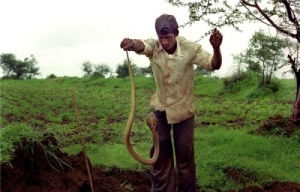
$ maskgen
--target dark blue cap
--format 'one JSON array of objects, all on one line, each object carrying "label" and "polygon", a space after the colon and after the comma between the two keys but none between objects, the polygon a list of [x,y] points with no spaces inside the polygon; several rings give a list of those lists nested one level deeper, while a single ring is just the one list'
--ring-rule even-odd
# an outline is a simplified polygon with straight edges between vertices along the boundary
[{"label": "dark blue cap", "polygon": [[178,29],[178,24],[175,17],[172,15],[164,14],[162,15],[156,19],[155,24],[156,33],[159,35],[164,35],[169,33],[173,33],[177,31]]}]

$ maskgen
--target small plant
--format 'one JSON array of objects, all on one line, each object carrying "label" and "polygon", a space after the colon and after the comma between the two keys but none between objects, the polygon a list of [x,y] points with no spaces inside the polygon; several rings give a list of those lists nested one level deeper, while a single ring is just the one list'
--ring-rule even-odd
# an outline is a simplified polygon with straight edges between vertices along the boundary
[{"label": "small plant", "polygon": [[133,186],[132,188],[132,184],[128,183],[126,181],[120,185],[123,186],[125,188],[129,191],[134,191]]},{"label": "small plant", "polygon": [[52,168],[59,172],[61,172],[50,162],[50,158],[54,159],[57,162],[63,172],[63,165],[68,167],[71,168],[73,168],[67,164],[59,158],[58,158],[53,150],[53,146],[48,146],[50,145],[46,146],[47,147],[43,148],[45,153],[45,158],[46,156],[47,161]]}]

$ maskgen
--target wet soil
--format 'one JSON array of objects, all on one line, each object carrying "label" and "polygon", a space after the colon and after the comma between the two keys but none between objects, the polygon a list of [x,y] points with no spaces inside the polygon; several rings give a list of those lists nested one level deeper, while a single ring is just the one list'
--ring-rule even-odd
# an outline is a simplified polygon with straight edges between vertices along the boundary
[{"label": "wet soil", "polygon": [[1,166],[1,192],[91,192],[93,187],[95,192],[107,192],[111,191],[116,192],[141,191],[149,191],[151,184],[147,171],[140,171],[140,172],[125,170],[114,168],[107,170],[103,167],[92,167],[88,158],[85,158],[83,151],[76,155],[69,155],[57,148],[46,153],[47,149],[44,147],[50,145],[55,146],[57,142],[55,138],[51,136],[48,137],[41,143],[23,140],[21,145],[15,150],[14,159],[9,163],[3,163]]},{"label": "wet soil", "polygon": [[[15,151],[13,160],[9,163],[5,163],[1,164],[1,192],[91,192],[93,187],[95,192],[146,192],[151,190],[151,184],[148,170],[142,171],[137,171],[123,170],[116,168],[107,169],[103,167],[92,167],[89,161],[82,152],[76,155],[69,155],[61,151],[58,147],[56,139],[52,136],[48,136],[40,143],[33,141],[23,140],[21,145]],[[271,118],[265,122],[261,124],[255,134],[265,134],[269,133],[289,136],[299,127],[280,116],[276,116]],[[275,182],[266,183],[262,186],[248,186],[239,190],[230,190],[230,192],[300,192],[300,183],[273,181]],[[242,184],[246,184],[247,180],[256,178],[249,178],[249,174],[246,171],[233,168],[229,168],[224,171],[227,176],[237,183]],[[198,186],[199,191],[201,191],[201,186]],[[52,146],[49,148],[44,148],[48,146]]]}]

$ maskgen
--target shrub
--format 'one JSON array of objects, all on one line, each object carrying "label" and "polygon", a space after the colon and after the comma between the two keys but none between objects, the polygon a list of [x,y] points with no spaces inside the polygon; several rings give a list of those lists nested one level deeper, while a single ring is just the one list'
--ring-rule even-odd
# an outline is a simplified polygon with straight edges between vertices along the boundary
[{"label": "shrub", "polygon": [[100,78],[104,78],[106,77],[102,74],[98,72],[94,72],[91,76],[90,79],[96,79]]},{"label": "shrub", "polygon": [[58,77],[54,74],[51,74],[47,76],[47,79],[57,78]]},{"label": "shrub", "polygon": [[228,77],[225,77],[223,80],[224,87],[225,86],[229,86],[238,82],[238,81],[242,81],[246,79],[247,77],[246,73],[244,72],[239,72],[241,73],[236,73]]},{"label": "shrub", "polygon": [[252,87],[257,83],[256,76],[249,72],[239,72],[241,73],[236,73],[223,79],[222,81],[224,85],[224,88],[223,93],[236,93],[242,90],[246,87]]},{"label": "shrub", "polygon": [[262,97],[270,96],[275,93],[279,91],[279,84],[274,82],[272,82],[268,84],[264,84],[259,86],[250,94],[249,95],[248,97],[252,99]]}]

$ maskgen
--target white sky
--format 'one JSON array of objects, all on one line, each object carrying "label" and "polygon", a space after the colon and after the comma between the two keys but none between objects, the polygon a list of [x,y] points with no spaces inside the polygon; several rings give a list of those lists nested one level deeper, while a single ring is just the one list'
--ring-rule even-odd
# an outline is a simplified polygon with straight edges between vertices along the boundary
[{"label": "white sky", "polygon": [[[188,10],[184,8],[178,8],[172,6],[164,0],[108,0],[104,1],[100,0],[53,0],[49,1],[33,0],[10,0],[0,2],[1,11],[0,16],[1,31],[0,34],[0,54],[5,53],[13,53],[20,61],[32,54],[37,58],[42,78],[46,77],[51,74],[58,76],[83,76],[82,63],[87,60],[95,64],[107,63],[115,72],[117,64],[122,63],[126,56],[125,52],[119,46],[122,39],[126,37],[133,38],[156,38],[154,26],[155,19],[163,13],[173,14],[177,19],[178,23],[182,24],[188,21]],[[245,30],[241,33],[229,28],[223,28],[219,29],[223,35],[223,42],[221,47],[223,58],[223,64],[221,69],[214,74],[222,77],[234,70],[232,59],[232,54],[238,54],[247,47],[248,41],[254,32],[266,26],[255,24],[245,24],[241,28]],[[191,40],[198,40],[208,29],[206,25],[202,23],[198,23],[180,30],[180,34]],[[129,56],[138,67],[145,67],[149,66],[149,60],[144,56],[137,55],[131,52]],[[207,51],[212,52],[212,49],[207,37],[199,42]]]}]

